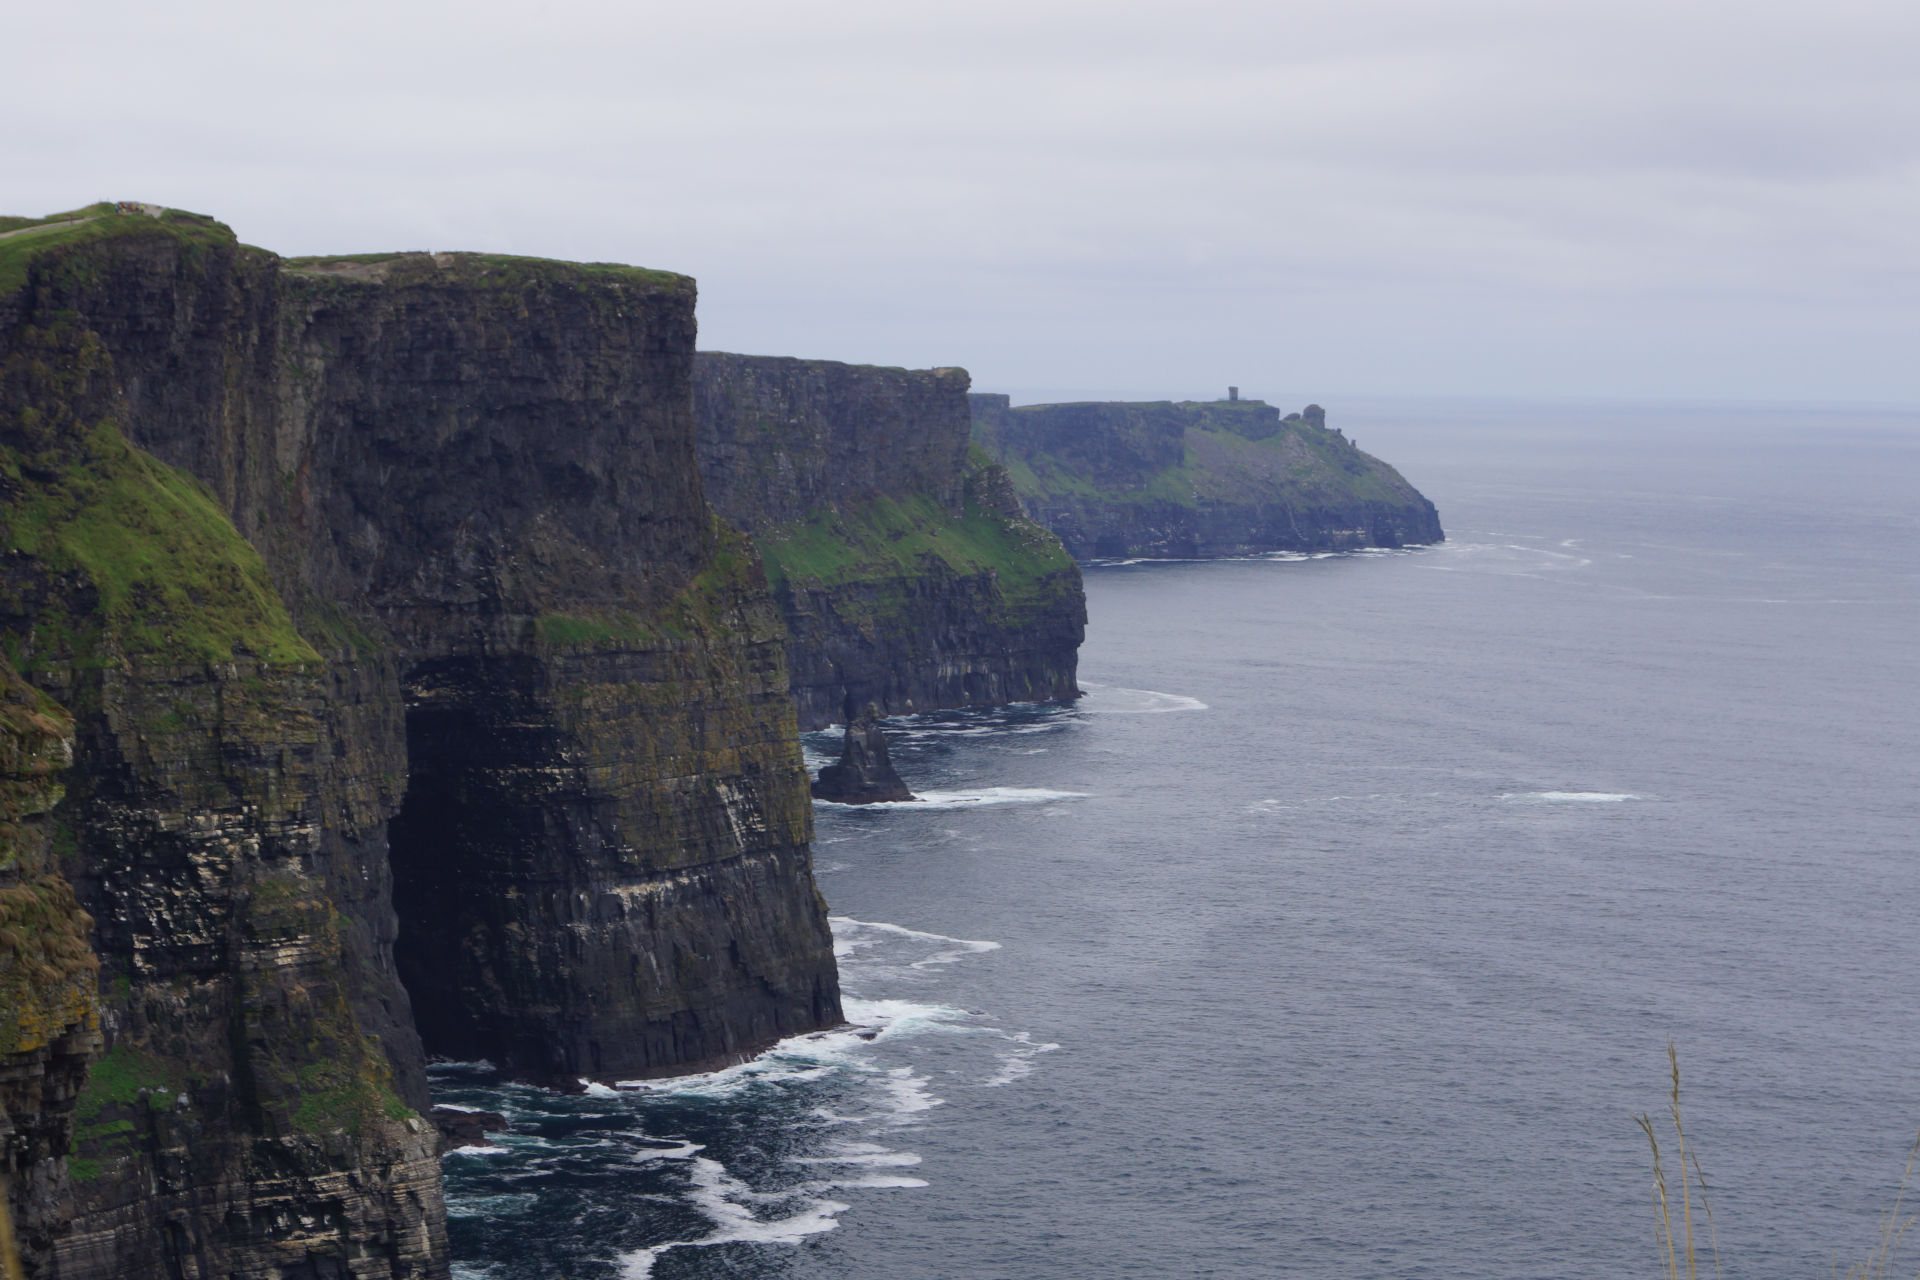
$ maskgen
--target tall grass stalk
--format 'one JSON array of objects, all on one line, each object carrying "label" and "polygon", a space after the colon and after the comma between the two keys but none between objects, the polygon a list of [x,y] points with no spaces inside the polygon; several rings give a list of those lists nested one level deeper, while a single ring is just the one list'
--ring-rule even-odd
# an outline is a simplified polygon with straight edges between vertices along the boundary
[{"label": "tall grass stalk", "polygon": [[1680,1232],[1676,1239],[1671,1189],[1668,1182],[1658,1135],[1649,1115],[1643,1113],[1634,1119],[1649,1140],[1652,1154],[1656,1232],[1656,1245],[1665,1258],[1668,1280],[1698,1280],[1697,1255],[1693,1216],[1695,1188],[1705,1217],[1716,1278],[1721,1273],[1708,1186],[1695,1151],[1688,1146],[1683,1123],[1680,1094],[1681,1081],[1676,1048],[1670,1040],[1668,1051],[1671,1073],[1669,1117],[1674,1130],[1677,1161],[1679,1169]]},{"label": "tall grass stalk", "polygon": [[1884,1280],[1888,1273],[1892,1260],[1903,1238],[1916,1219],[1915,1214],[1901,1218],[1905,1195],[1916,1158],[1920,1156],[1920,1137],[1917,1137],[1906,1164],[1893,1205],[1881,1218],[1879,1247],[1862,1262],[1852,1265],[1845,1274],[1847,1280]]},{"label": "tall grass stalk", "polygon": [[[1673,1188],[1669,1184],[1658,1134],[1648,1114],[1633,1117],[1648,1139],[1651,1148],[1657,1249],[1664,1258],[1668,1280],[1698,1280],[1693,1215],[1695,1188],[1705,1218],[1716,1278],[1720,1267],[1708,1185],[1694,1149],[1687,1141],[1682,1117],[1679,1070],[1675,1046],[1670,1041],[1668,1051],[1671,1075],[1669,1110],[1680,1173],[1678,1232],[1675,1223]],[[1920,1215],[1903,1213],[1905,1197],[1916,1161],[1920,1159],[1920,1136],[1908,1156],[1892,1207],[1880,1219],[1880,1242],[1864,1261],[1850,1265],[1843,1280],[1887,1280],[1900,1244]]]}]

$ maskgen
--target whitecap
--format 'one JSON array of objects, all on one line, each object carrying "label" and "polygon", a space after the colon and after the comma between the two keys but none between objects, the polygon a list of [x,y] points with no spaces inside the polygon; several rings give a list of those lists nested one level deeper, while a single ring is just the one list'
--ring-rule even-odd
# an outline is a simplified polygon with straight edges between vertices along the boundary
[{"label": "whitecap", "polygon": [[902,1189],[925,1188],[930,1184],[924,1179],[893,1175],[871,1175],[863,1178],[830,1180],[816,1185],[821,1189]]},{"label": "whitecap", "polygon": [[1636,795],[1625,793],[1588,792],[1578,791],[1544,791],[1525,793],[1508,793],[1501,796],[1502,800],[1520,803],[1615,803],[1639,799]]},{"label": "whitecap", "polygon": [[453,1148],[443,1154],[443,1159],[455,1156],[486,1156],[511,1154],[511,1149],[506,1147],[490,1145],[473,1145]]},{"label": "whitecap", "polygon": [[687,1141],[671,1147],[640,1149],[633,1154],[632,1158],[635,1163],[646,1163],[659,1160],[680,1160],[689,1159],[705,1149],[704,1145]]}]

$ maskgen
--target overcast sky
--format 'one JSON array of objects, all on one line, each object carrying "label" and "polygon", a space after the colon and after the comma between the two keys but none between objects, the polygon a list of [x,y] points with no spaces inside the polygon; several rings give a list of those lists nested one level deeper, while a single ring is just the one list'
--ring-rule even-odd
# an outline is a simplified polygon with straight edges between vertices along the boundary
[{"label": "overcast sky", "polygon": [[0,53],[0,210],[40,214],[102,198],[155,200],[220,216],[246,241],[287,253],[470,249],[640,263],[698,277],[703,347],[906,365],[962,364],[982,390],[1152,396],[1218,394],[1229,381],[1281,401],[1366,394],[1612,395],[1920,401],[1920,2],[1397,0],[966,3],[493,3],[15,3]]}]

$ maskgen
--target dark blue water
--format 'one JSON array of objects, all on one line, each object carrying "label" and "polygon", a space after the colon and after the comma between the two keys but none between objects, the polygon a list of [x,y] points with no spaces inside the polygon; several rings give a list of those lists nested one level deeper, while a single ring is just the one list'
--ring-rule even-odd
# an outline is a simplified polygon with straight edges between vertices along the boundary
[{"label": "dark blue water", "polygon": [[747,1067],[654,1090],[564,1100],[443,1068],[445,1099],[508,1109],[516,1125],[497,1150],[447,1157],[456,1249],[471,1277],[654,1277],[1631,1276],[1655,1271],[1647,1149],[1630,1116],[1663,1105],[1668,1038],[1677,1043],[1728,1275],[1803,1277],[1865,1256],[1920,1123],[1920,511],[1920,419],[1892,412],[1363,406],[1344,425],[1437,500],[1451,540],[1433,549],[1327,558],[1112,566],[1090,572],[1084,703],[903,721],[895,755],[928,804],[864,812],[822,806],[815,858],[835,916],[851,1013],[875,1038],[849,1033],[793,1044]]}]

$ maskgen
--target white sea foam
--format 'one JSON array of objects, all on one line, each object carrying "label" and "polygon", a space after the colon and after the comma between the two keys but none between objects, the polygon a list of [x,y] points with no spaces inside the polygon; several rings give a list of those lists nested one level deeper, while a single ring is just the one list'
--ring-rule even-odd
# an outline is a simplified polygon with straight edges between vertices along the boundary
[{"label": "white sea foam", "polygon": [[[948,1003],[898,998],[903,983],[931,985],[953,965],[1000,948],[998,942],[954,937],[891,923],[832,917],[835,950],[852,985],[842,999],[849,1026],[788,1038],[749,1062],[697,1075],[590,1085],[587,1096],[567,1099],[563,1109],[571,1116],[603,1111],[610,1116],[650,1116],[647,1107],[688,1099],[703,1104],[762,1090],[785,1094],[802,1107],[794,1135],[811,1133],[791,1162],[818,1171],[800,1186],[761,1191],[729,1173],[710,1147],[681,1138],[628,1130],[587,1141],[535,1142],[553,1154],[536,1157],[518,1134],[502,1138],[503,1146],[462,1149],[477,1157],[512,1155],[517,1159],[468,1165],[531,1193],[543,1177],[569,1169],[585,1147],[609,1147],[658,1190],[628,1194],[695,1209],[707,1225],[686,1235],[619,1257],[619,1275],[645,1278],[668,1250],[724,1244],[792,1244],[833,1228],[847,1205],[832,1197],[839,1192],[926,1188],[919,1155],[884,1144],[889,1136],[909,1133],[947,1103],[935,1090],[953,1076],[994,1088],[1031,1072],[1033,1058],[1059,1047],[983,1024],[983,1015]],[[937,1071],[917,1057],[905,1066],[899,1048],[919,1037],[947,1037],[962,1056],[927,1059],[971,1063],[971,1069]],[[457,1202],[456,1217],[522,1212],[531,1194],[511,1194]],[[552,1114],[550,1095],[527,1091],[528,1115]],[[878,998],[860,997],[860,982],[872,983]],[[499,1093],[518,1098],[522,1087],[506,1084]],[[502,1096],[497,1109],[512,1110]]]},{"label": "white sea foam", "polygon": [[646,1163],[662,1160],[679,1160],[690,1159],[704,1149],[704,1145],[691,1142],[682,1142],[675,1146],[660,1148],[644,1148],[633,1153],[632,1160],[637,1163]]},{"label": "white sea foam", "polygon": [[[859,1053],[873,1043],[955,1025],[970,1015],[948,1006],[893,999],[866,1001],[846,995],[842,1007],[851,1022],[849,1026],[787,1038],[752,1060],[715,1071],[665,1078],[617,1082],[617,1090],[652,1096],[678,1096],[717,1099],[733,1097],[754,1088],[800,1084],[825,1078],[847,1069],[874,1070]],[[923,935],[944,942],[990,950],[999,945],[991,943],[972,944],[935,935]]]},{"label": "white sea foam", "polygon": [[984,723],[921,723],[911,721],[899,724],[888,722],[891,735],[907,741],[934,741],[957,737],[990,737],[997,738],[1059,732],[1068,727],[1068,720],[1054,718],[1030,722],[1010,723],[997,719]]},{"label": "white sea foam", "polygon": [[1615,803],[1639,799],[1637,795],[1622,793],[1563,791],[1546,791],[1526,793],[1510,793],[1502,795],[1502,800],[1519,803]]},{"label": "white sea foam", "polygon": [[991,1088],[1005,1086],[1032,1073],[1035,1068],[1034,1059],[1042,1054],[1057,1051],[1061,1045],[1050,1042],[1035,1042],[1027,1032],[1002,1033],[1013,1047],[1000,1056],[1001,1067],[995,1075],[984,1082],[982,1087]]},{"label": "white sea foam", "polygon": [[704,1236],[688,1240],[672,1241],[624,1254],[618,1259],[623,1280],[646,1280],[660,1256],[671,1249],[709,1246],[727,1243],[794,1244],[813,1234],[835,1229],[837,1215],[850,1206],[827,1198],[803,1200],[801,1207],[784,1217],[761,1219],[745,1201],[783,1201],[795,1198],[787,1195],[769,1196],[754,1192],[716,1161],[696,1156],[692,1163],[692,1182],[686,1199],[712,1223],[715,1230]]},{"label": "white sea foam", "polygon": [[1037,803],[1084,798],[1086,793],[1035,788],[1011,787],[986,787],[975,790],[958,791],[930,790],[917,794],[914,799],[902,801],[888,801],[859,805],[845,805],[832,801],[816,799],[814,804],[838,808],[870,810],[944,810],[1012,804]]},{"label": "white sea foam", "polygon": [[506,1147],[490,1145],[477,1145],[454,1148],[444,1153],[443,1158],[447,1158],[455,1156],[486,1156],[511,1154],[511,1149]]},{"label": "white sea foam", "polygon": [[837,958],[848,956],[859,950],[876,945],[877,939],[864,939],[859,936],[862,931],[932,945],[935,949],[928,955],[909,964],[912,969],[924,969],[951,964],[970,955],[999,950],[1002,944],[992,941],[960,939],[886,923],[862,921],[851,917],[840,916],[828,918],[833,931]]},{"label": "white sea foam", "polygon": [[922,1163],[922,1157],[914,1153],[894,1151],[871,1143],[851,1143],[844,1146],[838,1153],[824,1156],[790,1158],[789,1163],[804,1165],[850,1165],[872,1167],[911,1167]]},{"label": "white sea foam", "polygon": [[945,1100],[932,1095],[928,1089],[929,1081],[915,1072],[911,1067],[889,1069],[882,1081],[896,1123],[904,1124],[917,1123],[917,1114],[945,1104]]},{"label": "white sea foam", "polygon": [[1076,706],[1081,712],[1096,714],[1152,714],[1208,710],[1210,706],[1199,699],[1180,694],[1104,685],[1083,680],[1079,682],[1086,695]]}]

